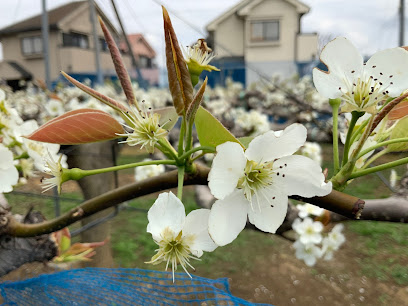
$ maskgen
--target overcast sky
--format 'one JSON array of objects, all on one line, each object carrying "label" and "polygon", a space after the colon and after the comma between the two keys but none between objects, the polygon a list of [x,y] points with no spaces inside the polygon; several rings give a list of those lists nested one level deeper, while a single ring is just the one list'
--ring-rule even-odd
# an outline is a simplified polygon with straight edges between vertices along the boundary
[{"label": "overcast sky", "polygon": [[[363,54],[370,55],[378,50],[397,46],[398,38],[398,12],[399,0],[303,0],[303,2],[311,7],[310,13],[302,17],[302,32],[315,32],[328,36],[344,36],[350,39]],[[241,0],[204,0],[200,1],[184,0],[116,0],[119,10],[128,33],[142,32],[158,53],[158,64],[164,63],[163,56],[164,45],[162,29],[162,17],[160,3],[164,4],[170,13],[180,44],[187,45],[202,37],[205,32],[205,25]],[[0,0],[0,28],[4,27],[34,15],[41,13],[42,0]],[[111,20],[115,20],[110,0],[95,0]],[[47,8],[51,9],[74,0],[48,0]]]}]

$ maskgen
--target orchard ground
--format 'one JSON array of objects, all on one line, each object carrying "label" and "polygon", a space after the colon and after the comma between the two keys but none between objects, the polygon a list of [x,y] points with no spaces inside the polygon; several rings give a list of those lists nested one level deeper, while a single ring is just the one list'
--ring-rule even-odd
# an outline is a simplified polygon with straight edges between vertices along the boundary
[{"label": "orchard ground", "polygon": [[[201,260],[192,262],[196,269],[195,274],[210,278],[229,277],[232,294],[250,301],[268,303],[279,305],[408,305],[408,225],[383,222],[355,221],[348,221],[345,228],[346,242],[335,254],[332,261],[319,260],[316,266],[309,268],[301,261],[295,258],[291,242],[279,236],[269,235],[251,230],[243,231],[235,242],[225,247],[219,248],[212,253],[205,253]],[[112,232],[111,240],[114,254],[115,264],[119,267],[133,267],[160,270],[164,269],[164,265],[153,266],[145,264],[153,256],[156,246],[151,237],[146,231],[147,221],[146,212],[158,195],[151,195],[126,203],[126,206],[141,209],[137,210],[127,209],[120,212],[118,216],[111,220]],[[365,199],[374,198],[385,198],[391,195],[391,191],[385,186],[377,176],[373,175],[355,180],[346,192]],[[28,197],[14,194],[6,195],[14,211],[24,213],[31,204],[49,218],[54,215],[53,199]],[[119,163],[135,162],[148,156],[134,155],[140,152],[128,147],[122,151]],[[75,182],[64,183],[62,197],[80,199],[81,197]],[[193,187],[187,187],[184,198],[187,212],[196,208]],[[40,193],[39,178],[33,180],[18,190]],[[120,186],[133,181],[133,170],[125,170],[119,174]],[[71,209],[76,203],[62,200],[62,212]],[[330,145],[324,147],[324,160],[331,160]],[[398,174],[402,175],[406,170],[404,166],[397,169]],[[395,155],[379,161],[383,162],[400,157]],[[389,171],[383,174],[388,177]]]}]

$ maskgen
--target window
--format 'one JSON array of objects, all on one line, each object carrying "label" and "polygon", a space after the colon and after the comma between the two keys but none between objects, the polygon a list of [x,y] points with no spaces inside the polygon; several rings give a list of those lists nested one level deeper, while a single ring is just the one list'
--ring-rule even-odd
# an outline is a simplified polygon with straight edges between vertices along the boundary
[{"label": "window", "polygon": [[149,58],[145,56],[141,55],[140,57],[139,55],[139,59],[140,67],[143,68],[153,68],[152,65],[152,59]]},{"label": "window", "polygon": [[102,51],[108,51],[108,46],[104,38],[99,38],[99,43],[101,52]]},{"label": "window", "polygon": [[250,27],[251,33],[250,37],[252,42],[262,42],[275,41],[279,41],[279,23],[278,19],[273,21],[252,21]]},{"label": "window", "polygon": [[83,34],[75,33],[63,33],[63,46],[78,47],[84,49],[88,49],[89,47],[89,45],[88,36]]},{"label": "window", "polygon": [[21,42],[22,46],[22,53],[25,55],[29,55],[42,54],[43,51],[42,40],[41,36],[33,36],[29,37],[26,37],[22,38]]}]

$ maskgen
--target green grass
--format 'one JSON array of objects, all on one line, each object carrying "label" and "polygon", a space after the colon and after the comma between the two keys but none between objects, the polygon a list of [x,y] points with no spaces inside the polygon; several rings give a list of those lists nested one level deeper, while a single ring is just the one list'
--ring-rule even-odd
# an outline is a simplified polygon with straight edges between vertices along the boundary
[{"label": "green grass", "polygon": [[388,281],[392,280],[401,285],[408,285],[408,268],[405,263],[408,263],[408,255],[406,251],[408,244],[408,226],[404,224],[370,221],[360,221],[356,222],[347,222],[348,229],[360,235],[357,245],[361,256],[358,260],[364,274],[382,281]]}]

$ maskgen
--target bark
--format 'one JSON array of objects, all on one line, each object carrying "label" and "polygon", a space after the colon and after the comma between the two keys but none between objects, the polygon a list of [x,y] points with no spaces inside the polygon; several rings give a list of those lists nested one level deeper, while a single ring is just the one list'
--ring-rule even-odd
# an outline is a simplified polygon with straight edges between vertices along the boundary
[{"label": "bark", "polygon": [[[45,262],[50,260],[57,255],[58,249],[55,243],[48,234],[35,237],[25,238],[14,237],[7,235],[0,235],[0,277],[14,270],[27,263],[38,262]],[[41,213],[30,211],[25,217],[19,216],[15,216],[15,218],[19,218],[23,224],[29,224],[38,223],[45,220]],[[1,205],[1,210],[8,209]]]},{"label": "bark", "polygon": [[[75,167],[87,170],[114,166],[117,147],[115,142],[110,141],[108,142],[103,142],[87,144],[77,146],[68,156],[68,162],[71,169]],[[112,171],[108,173],[100,174],[86,177],[78,181],[85,200],[91,199],[115,188],[115,175]],[[110,238],[110,222],[104,222],[81,233],[81,242],[98,242]],[[110,243],[108,240],[105,245],[98,248],[96,254],[91,261],[86,263],[87,266],[100,267],[113,267],[113,257]],[[114,208],[108,208],[82,220],[82,226],[99,219],[103,218],[112,213]]]}]

